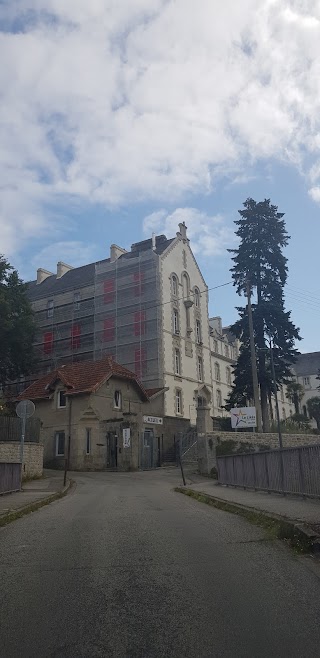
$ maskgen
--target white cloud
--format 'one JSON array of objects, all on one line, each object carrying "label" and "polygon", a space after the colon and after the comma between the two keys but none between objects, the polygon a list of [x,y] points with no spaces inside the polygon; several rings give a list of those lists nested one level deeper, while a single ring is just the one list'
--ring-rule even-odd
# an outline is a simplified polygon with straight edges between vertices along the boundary
[{"label": "white cloud", "polygon": [[36,270],[37,268],[41,267],[55,273],[57,269],[57,262],[62,261],[74,267],[79,267],[95,260],[95,252],[96,246],[92,244],[86,244],[80,241],[63,241],[59,242],[56,242],[38,252],[32,259],[32,264]]},{"label": "white cloud", "polygon": [[210,216],[206,213],[200,211],[195,208],[185,207],[187,208],[177,208],[174,212],[170,213],[163,209],[155,212],[144,218],[143,225],[144,234],[149,237],[152,232],[165,234],[172,237],[178,229],[178,224],[184,221],[187,227],[187,232],[193,252],[202,256],[211,256],[226,255],[226,248],[233,248],[235,241],[235,236],[234,231],[225,226],[221,215]]},{"label": "white cloud", "polygon": [[314,187],[309,190],[309,194],[314,201],[319,202],[320,202],[320,186],[316,187]]},{"label": "white cloud", "polygon": [[[296,164],[305,175],[320,168],[320,6],[318,0],[198,0],[90,0],[12,0],[2,9],[4,30],[0,35],[0,45],[3,65],[0,72],[1,103],[0,108],[0,177],[2,189],[0,223],[3,251],[15,250],[23,240],[36,238],[48,223],[46,207],[69,202],[69,198],[112,205],[142,199],[182,199],[185,194],[210,191],[216,180],[227,175],[231,181],[247,174],[257,159],[273,158]],[[316,188],[320,183],[319,175],[312,185]]]}]

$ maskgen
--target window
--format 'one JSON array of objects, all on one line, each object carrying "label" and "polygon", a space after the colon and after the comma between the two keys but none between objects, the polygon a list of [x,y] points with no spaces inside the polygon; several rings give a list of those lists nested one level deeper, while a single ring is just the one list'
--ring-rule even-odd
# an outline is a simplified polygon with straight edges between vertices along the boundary
[{"label": "window", "polygon": [[200,307],[200,293],[198,288],[195,288],[194,291],[194,299],[195,307],[198,308]]},{"label": "window", "polygon": [[57,403],[57,407],[60,408],[66,408],[66,396],[65,391],[61,390],[58,393]]},{"label": "window", "polygon": [[174,332],[175,334],[179,334],[179,316],[178,311],[179,310],[175,309],[173,311],[173,326]]},{"label": "window", "polygon": [[51,354],[53,350],[53,332],[45,332],[43,338],[43,343],[44,353],[47,354]]},{"label": "window", "polygon": [[86,455],[90,455],[91,451],[91,428],[86,428]]},{"label": "window", "polygon": [[183,259],[183,266],[186,270],[187,266],[187,259],[186,252],[184,249],[182,253]]},{"label": "window", "polygon": [[220,409],[222,406],[222,398],[221,391],[218,389],[216,393],[217,407]]},{"label": "window", "polygon": [[80,348],[81,340],[81,330],[80,325],[76,324],[72,326],[71,333],[71,348],[74,349]]},{"label": "window", "polygon": [[48,300],[47,305],[47,318],[52,318],[54,314],[54,300]]},{"label": "window", "polygon": [[172,275],[172,293],[174,296],[178,296],[178,281],[176,275]]},{"label": "window", "polygon": [[280,390],[281,400],[282,402],[286,401],[284,399],[284,391],[283,386],[280,386]]},{"label": "window", "polygon": [[115,298],[114,285],[114,280],[112,279],[109,279],[105,280],[103,285],[104,295],[104,304],[113,303]]},{"label": "window", "polygon": [[144,288],[143,285],[144,273],[142,272],[135,272],[133,276],[134,282],[134,295],[137,297],[141,296],[143,293]]},{"label": "window", "polygon": [[285,421],[286,419],[286,412],[284,407],[282,407],[282,416]]},{"label": "window", "polygon": [[201,357],[198,357],[197,362],[198,375],[198,379],[199,381],[203,381],[203,362]]},{"label": "window", "polygon": [[137,336],[145,335],[146,331],[146,312],[144,311],[136,311],[134,315],[134,335]]},{"label": "window", "polygon": [[200,320],[196,320],[196,340],[197,344],[200,344],[201,342],[201,327]]},{"label": "window", "polygon": [[229,358],[229,349],[228,345],[225,345],[225,357]]},{"label": "window", "polygon": [[229,367],[227,367],[226,370],[226,377],[227,385],[231,386],[231,371]]},{"label": "window", "polygon": [[190,287],[189,278],[187,274],[185,272],[182,276],[182,281],[183,295],[184,299],[189,299],[189,293]]},{"label": "window", "polygon": [[218,363],[215,363],[215,380],[219,382],[220,382],[220,367]]},{"label": "window", "polygon": [[303,385],[306,386],[310,386],[310,377],[308,376],[304,377],[303,378]]},{"label": "window", "polygon": [[179,349],[175,349],[175,373],[176,375],[180,375],[181,373],[181,360],[180,353]]},{"label": "window", "polygon": [[145,347],[140,349],[135,349],[135,373],[140,380],[146,373],[147,369],[146,355],[146,351]]},{"label": "window", "polygon": [[81,296],[80,292],[74,292],[74,296],[73,300],[74,306],[74,310],[80,310]]},{"label": "window", "polygon": [[55,436],[55,440],[56,456],[64,456],[65,448],[65,433],[61,431],[62,432],[56,432]]},{"label": "window", "polygon": [[121,391],[117,390],[114,393],[114,408],[119,409],[121,409],[122,404],[122,400]]},{"label": "window", "polygon": [[214,352],[218,353],[218,341],[216,340],[214,340]]},{"label": "window", "polygon": [[197,399],[197,405],[198,407],[202,407],[205,406],[205,400],[202,396],[198,396]]},{"label": "window", "polygon": [[113,341],[115,337],[115,323],[114,318],[108,318],[104,320],[104,325],[103,340],[106,342]]},{"label": "window", "polygon": [[181,414],[182,412],[182,401],[181,390],[176,390],[175,399],[176,397],[176,412],[177,414]]}]

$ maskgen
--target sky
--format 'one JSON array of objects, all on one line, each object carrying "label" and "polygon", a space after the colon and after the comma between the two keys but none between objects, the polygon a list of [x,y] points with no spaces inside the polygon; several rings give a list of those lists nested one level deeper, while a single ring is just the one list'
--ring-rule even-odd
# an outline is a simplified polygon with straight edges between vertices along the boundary
[{"label": "sky", "polygon": [[[128,249],[132,243],[151,236],[153,231],[173,237],[181,220],[187,223],[189,240],[209,289],[231,281],[229,248],[236,246],[233,223],[247,196],[259,201],[268,198],[284,212],[290,243],[286,250],[290,272],[285,292],[286,305],[303,338],[298,347],[302,352],[319,351],[320,294],[319,275],[320,219],[320,0],[129,0],[0,0],[0,187],[0,250],[26,280],[35,279],[38,266],[54,272],[59,259],[76,266],[108,257],[111,242]],[[210,292],[210,315],[220,315],[225,326],[238,319],[235,307],[244,303],[230,284]]]}]

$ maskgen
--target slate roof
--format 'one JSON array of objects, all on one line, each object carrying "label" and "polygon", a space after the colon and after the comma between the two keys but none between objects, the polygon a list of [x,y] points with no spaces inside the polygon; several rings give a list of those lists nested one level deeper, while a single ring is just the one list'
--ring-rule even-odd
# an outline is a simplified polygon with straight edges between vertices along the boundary
[{"label": "slate roof", "polygon": [[320,367],[320,352],[314,352],[308,353],[298,355],[296,363],[292,366],[295,372],[297,376],[304,376],[315,375],[319,373]]},{"label": "slate roof", "polygon": [[[33,302],[37,299],[47,298],[54,294],[62,293],[70,290],[83,288],[94,284],[95,268],[96,263],[91,263],[86,265],[72,269],[67,272],[61,277],[58,280],[55,273],[47,277],[41,284],[37,285],[36,279],[27,283],[27,288],[29,297]],[[125,260],[136,257],[142,252],[152,249],[152,239],[148,239],[131,245],[131,251],[121,255],[119,258]],[[165,235],[156,236],[156,248],[155,253],[161,255],[172,242],[176,238],[167,239]],[[97,263],[109,263],[111,258],[107,258]]]},{"label": "slate roof", "polygon": [[97,361],[84,361],[62,366],[52,371],[32,384],[24,391],[20,395],[18,399],[29,399],[34,400],[49,399],[57,381],[61,381],[66,388],[66,395],[70,396],[79,394],[95,392],[105,381],[114,376],[133,382],[140,391],[142,398],[146,401],[149,399],[146,391],[143,386],[134,373],[116,362],[109,356]]}]

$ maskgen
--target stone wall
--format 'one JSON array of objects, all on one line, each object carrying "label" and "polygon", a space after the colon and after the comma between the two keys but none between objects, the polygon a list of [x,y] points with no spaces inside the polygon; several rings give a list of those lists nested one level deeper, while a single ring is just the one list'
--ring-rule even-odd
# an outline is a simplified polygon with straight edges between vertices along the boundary
[{"label": "stone wall", "polygon": [[[43,473],[43,445],[36,443],[24,443],[24,449],[23,472],[23,477],[41,477]],[[20,462],[20,442],[7,442],[0,442],[0,461],[5,462]]]},{"label": "stone wall", "polygon": [[[216,438],[218,444],[222,442],[231,440],[237,442],[239,448],[241,443],[252,444],[252,449],[261,447],[265,448],[274,449],[279,447],[279,439],[277,434],[271,433],[240,432],[239,432],[215,432],[211,435]],[[308,434],[304,435],[300,434],[283,434],[282,436],[284,448],[295,447],[306,445],[311,445],[320,444],[320,435]]]}]

